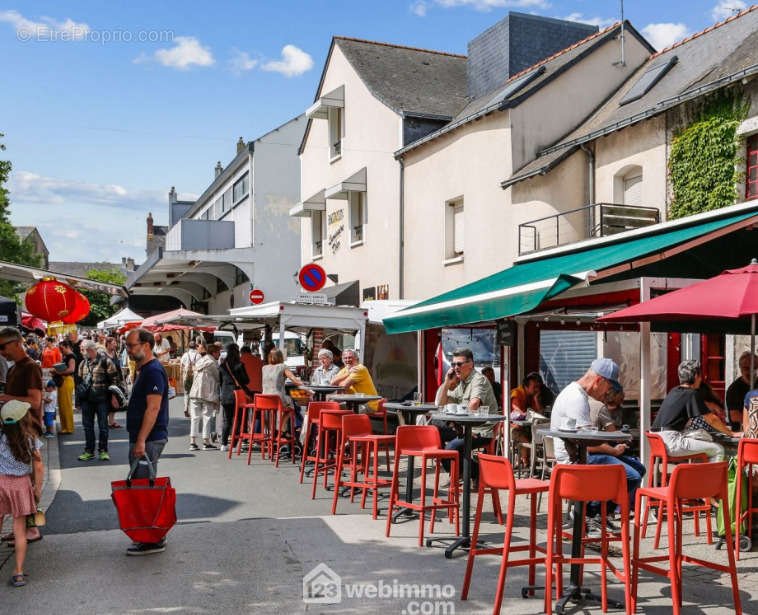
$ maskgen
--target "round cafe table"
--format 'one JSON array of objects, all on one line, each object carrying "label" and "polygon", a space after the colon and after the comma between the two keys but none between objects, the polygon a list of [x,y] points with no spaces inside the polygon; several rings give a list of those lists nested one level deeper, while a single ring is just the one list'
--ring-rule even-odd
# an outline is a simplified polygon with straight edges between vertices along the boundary
[{"label": "round cafe table", "polygon": [[343,386],[327,385],[305,384],[299,389],[310,391],[314,393],[314,401],[325,401],[327,395],[336,393],[345,389]]},{"label": "round cafe table", "polygon": [[[386,402],[383,408],[402,415],[406,425],[416,425],[416,415],[430,413],[440,409],[436,404],[424,403],[416,405],[411,402]],[[413,481],[415,467],[414,456],[409,456],[407,468],[405,501],[409,502],[412,501]],[[402,508],[393,515],[393,521],[402,516],[412,516],[416,513],[410,509]]]},{"label": "round cafe table", "polygon": [[[508,417],[501,414],[475,415],[469,413],[460,414],[437,413],[431,416],[432,420],[457,423],[462,425],[464,429],[463,469],[462,474],[463,483],[462,522],[462,529],[461,536],[452,543],[445,551],[445,557],[450,559],[456,549],[469,547],[470,543],[470,484],[472,457],[472,427],[476,425],[491,424],[507,421]],[[430,546],[435,539],[427,539],[426,545]]]},{"label": "round cafe table", "polygon": [[382,396],[374,395],[348,394],[331,394],[327,396],[329,401],[335,401],[339,403],[345,403],[347,407],[355,413],[359,413],[360,404],[365,404],[369,402],[381,400]]},{"label": "round cafe table", "polygon": [[[587,464],[587,447],[602,442],[616,443],[632,441],[632,434],[619,431],[573,430],[547,429],[537,429],[541,435],[561,439],[574,445],[575,450],[572,459],[572,463]],[[556,613],[563,615],[566,605],[570,601],[579,604],[583,602],[601,603],[601,597],[592,593],[588,588],[582,588],[580,581],[581,564],[571,564],[570,582],[563,595],[556,604]],[[584,502],[573,502],[574,510],[571,557],[576,558],[581,557],[582,526],[584,519]],[[624,609],[624,604],[608,598],[608,605],[613,608]]]}]

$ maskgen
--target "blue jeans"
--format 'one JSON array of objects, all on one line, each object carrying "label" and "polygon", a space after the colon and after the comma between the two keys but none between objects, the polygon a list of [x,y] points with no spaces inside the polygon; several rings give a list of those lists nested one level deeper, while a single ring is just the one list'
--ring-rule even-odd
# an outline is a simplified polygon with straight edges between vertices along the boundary
[{"label": "blue jeans", "polygon": [[108,451],[108,409],[105,400],[98,402],[86,401],[82,401],[81,405],[82,417],[82,423],[85,434],[85,450],[94,453],[95,449],[95,441],[94,424],[95,416],[97,416],[99,435],[99,444],[98,451]]},{"label": "blue jeans", "polygon": [[[459,456],[458,471],[461,478],[463,477],[463,459],[465,444],[465,439],[461,437],[450,440],[444,447],[447,450],[456,450]],[[472,451],[478,448],[484,447],[490,443],[491,439],[476,436],[472,436]],[[472,459],[471,468],[471,478],[478,478],[478,464]],[[450,464],[449,460],[443,460],[442,464],[446,471],[450,472]]]},{"label": "blue jeans", "polygon": [[[622,465],[626,473],[629,498],[630,511],[634,511],[636,490],[640,487],[642,478],[646,473],[646,468],[637,458],[626,456],[615,456],[607,454],[589,454],[587,463],[593,465]],[[592,513],[595,514],[599,513],[599,503],[593,502],[588,505],[588,514]]]}]

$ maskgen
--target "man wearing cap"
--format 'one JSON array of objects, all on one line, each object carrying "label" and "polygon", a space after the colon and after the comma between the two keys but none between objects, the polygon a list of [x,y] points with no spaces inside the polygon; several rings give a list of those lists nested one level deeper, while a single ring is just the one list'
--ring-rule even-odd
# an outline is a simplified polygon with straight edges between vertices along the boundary
[{"label": "man wearing cap", "polygon": [[31,414],[38,424],[41,434],[43,425],[42,408],[42,374],[39,365],[28,356],[23,345],[23,338],[20,331],[12,327],[0,328],[0,353],[5,359],[14,363],[7,373],[4,393],[0,395],[0,402],[5,402],[14,399],[31,404]]},{"label": "man wearing cap", "polygon": [[[598,358],[592,362],[589,370],[577,381],[569,383],[556,398],[552,410],[550,426],[551,430],[573,428],[592,427],[590,411],[589,397],[599,401],[603,401],[611,389],[619,390],[623,389],[618,381],[619,368],[615,362],[608,358]],[[573,445],[566,443],[562,438],[555,438],[555,455],[557,463],[564,464],[570,463],[576,455]]]},{"label": "man wearing cap", "polygon": [[691,419],[700,417],[716,430],[730,436],[734,435],[708,408],[697,390],[702,382],[701,366],[699,361],[689,360],[680,363],[678,367],[679,386],[672,389],[665,398],[651,427],[651,432],[659,432],[669,455],[678,456],[705,453],[711,463],[724,460],[724,448],[718,443],[693,437],[696,432],[684,431]]}]

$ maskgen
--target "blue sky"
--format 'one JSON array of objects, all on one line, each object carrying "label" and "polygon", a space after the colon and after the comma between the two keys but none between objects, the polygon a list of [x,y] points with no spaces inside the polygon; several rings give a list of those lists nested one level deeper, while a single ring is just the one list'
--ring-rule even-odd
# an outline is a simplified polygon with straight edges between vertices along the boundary
[{"label": "blue sky", "polygon": [[[216,2],[43,2],[27,1],[0,6],[0,55],[3,59],[3,92],[0,98],[0,127],[14,171],[10,182],[13,223],[38,226],[55,260],[120,260],[121,255],[144,259],[145,216],[151,210],[159,223],[167,223],[167,191],[174,184],[183,199],[200,194],[210,182],[217,159],[226,165],[234,155],[236,138],[253,139],[302,112],[312,101],[332,35],[336,34],[466,54],[466,42],[514,10],[608,26],[620,17],[617,0],[385,0],[381,2],[331,0]],[[743,0],[625,1],[625,16],[659,48],[704,28],[746,6]]]}]

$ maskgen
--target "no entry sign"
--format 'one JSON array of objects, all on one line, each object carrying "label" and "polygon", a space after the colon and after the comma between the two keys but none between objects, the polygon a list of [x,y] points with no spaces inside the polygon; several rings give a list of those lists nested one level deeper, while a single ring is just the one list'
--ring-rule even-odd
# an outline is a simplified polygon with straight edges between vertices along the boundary
[{"label": "no entry sign", "polygon": [[252,289],[249,294],[249,298],[252,304],[261,304],[264,300],[264,292],[259,289]]},{"label": "no entry sign", "polygon": [[299,281],[303,289],[311,292],[315,292],[323,288],[326,282],[326,274],[323,268],[316,264],[312,263],[302,267],[299,274]]}]

